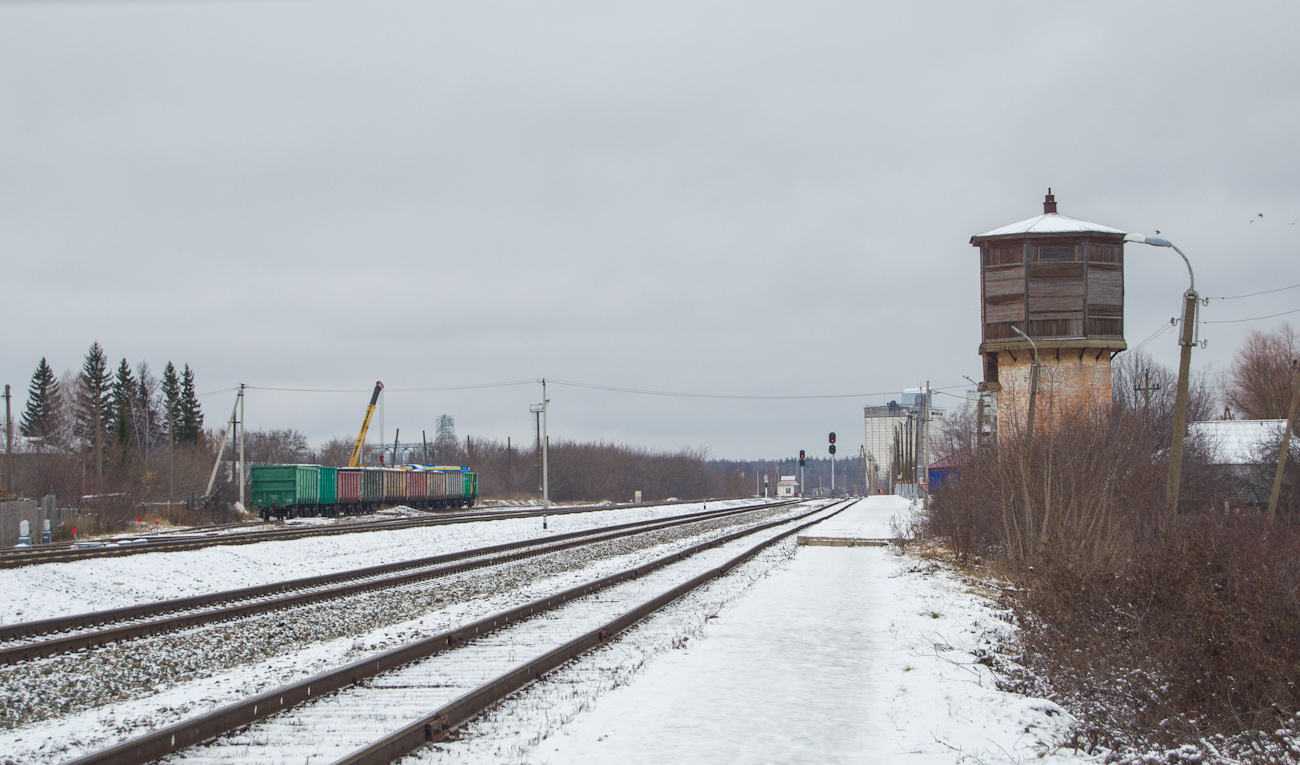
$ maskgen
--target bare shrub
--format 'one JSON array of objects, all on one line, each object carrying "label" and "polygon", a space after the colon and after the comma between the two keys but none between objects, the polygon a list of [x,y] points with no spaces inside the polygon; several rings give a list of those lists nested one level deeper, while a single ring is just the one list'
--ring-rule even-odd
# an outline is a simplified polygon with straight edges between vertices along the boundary
[{"label": "bare shrub", "polygon": [[1300,541],[1293,516],[1270,528],[1256,515],[1216,513],[1224,487],[1208,464],[1201,444],[1189,443],[1179,517],[1162,526],[1167,450],[1152,421],[1129,408],[1119,407],[1106,415],[1061,421],[1037,435],[1030,453],[1023,435],[969,456],[958,479],[937,490],[923,523],[926,535],[949,546],[961,560],[984,555],[1011,585],[1003,594],[1020,627],[1009,666],[1018,689],[1050,695],[1075,713],[1085,745],[1143,752],[1197,742],[1208,736],[1224,735],[1245,756],[1253,746],[1277,745],[1275,732],[1295,725],[1300,706]]}]

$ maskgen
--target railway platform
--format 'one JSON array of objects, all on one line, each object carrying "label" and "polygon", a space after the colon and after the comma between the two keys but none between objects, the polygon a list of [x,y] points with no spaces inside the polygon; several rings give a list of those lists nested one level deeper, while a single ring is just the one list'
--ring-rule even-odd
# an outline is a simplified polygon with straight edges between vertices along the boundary
[{"label": "railway platform", "polygon": [[[932,562],[888,547],[800,546],[789,564],[762,579],[715,617],[701,637],[654,659],[638,677],[602,697],[536,750],[536,761],[562,763],[829,763],[1076,762],[1071,750],[1061,748],[1069,716],[1052,702],[1000,691],[991,670],[976,660],[990,630],[1006,629],[989,601],[972,591],[972,583]],[[871,497],[829,520],[800,533],[810,537],[864,539],[889,537],[889,520],[910,504],[896,497]]]}]

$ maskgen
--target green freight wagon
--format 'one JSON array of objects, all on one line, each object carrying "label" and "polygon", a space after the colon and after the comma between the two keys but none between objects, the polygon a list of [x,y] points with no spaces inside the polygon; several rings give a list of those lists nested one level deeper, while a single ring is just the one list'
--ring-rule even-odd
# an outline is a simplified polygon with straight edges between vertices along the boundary
[{"label": "green freight wagon", "polygon": [[251,501],[252,506],[259,509],[263,519],[268,520],[273,516],[281,518],[315,514],[320,500],[320,467],[315,465],[256,465],[251,467],[250,475],[252,492]]},{"label": "green freight wagon", "polygon": [[318,469],[319,477],[318,503],[322,506],[323,513],[331,515],[337,514],[325,508],[338,503],[337,488],[337,468],[321,466]]},{"label": "green freight wagon", "polygon": [[462,478],[464,503],[467,508],[473,505],[478,494],[478,474],[470,472],[462,472]]}]

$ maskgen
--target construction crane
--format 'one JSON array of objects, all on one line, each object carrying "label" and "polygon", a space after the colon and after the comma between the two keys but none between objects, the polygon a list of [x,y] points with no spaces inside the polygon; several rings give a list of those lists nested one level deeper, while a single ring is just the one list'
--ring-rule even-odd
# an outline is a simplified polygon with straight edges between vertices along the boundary
[{"label": "construction crane", "polygon": [[377,404],[378,398],[384,387],[382,382],[377,381],[356,442],[347,466],[351,468],[359,467],[368,429]]}]

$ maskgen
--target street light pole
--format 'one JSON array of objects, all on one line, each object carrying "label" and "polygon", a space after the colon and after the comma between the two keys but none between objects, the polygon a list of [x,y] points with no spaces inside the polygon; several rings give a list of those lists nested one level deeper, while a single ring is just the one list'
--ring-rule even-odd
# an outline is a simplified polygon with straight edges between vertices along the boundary
[{"label": "street light pole", "polygon": [[1171,530],[1177,513],[1179,499],[1189,392],[1191,353],[1195,340],[1196,310],[1199,296],[1195,289],[1194,274],[1190,261],[1184,253],[1167,239],[1132,233],[1125,235],[1125,241],[1171,248],[1182,257],[1189,273],[1189,289],[1183,293],[1184,302],[1180,343],[1180,361],[1166,485],[1166,507],[1163,525]]},{"label": "street light pole", "polygon": [[1026,423],[1027,437],[1027,451],[1032,453],[1036,404],[1036,400],[1041,372],[1041,366],[1035,344],[1025,333],[1012,325],[1013,331],[1025,338],[1030,343],[1033,354],[1034,360],[1031,366],[1029,398]]}]

